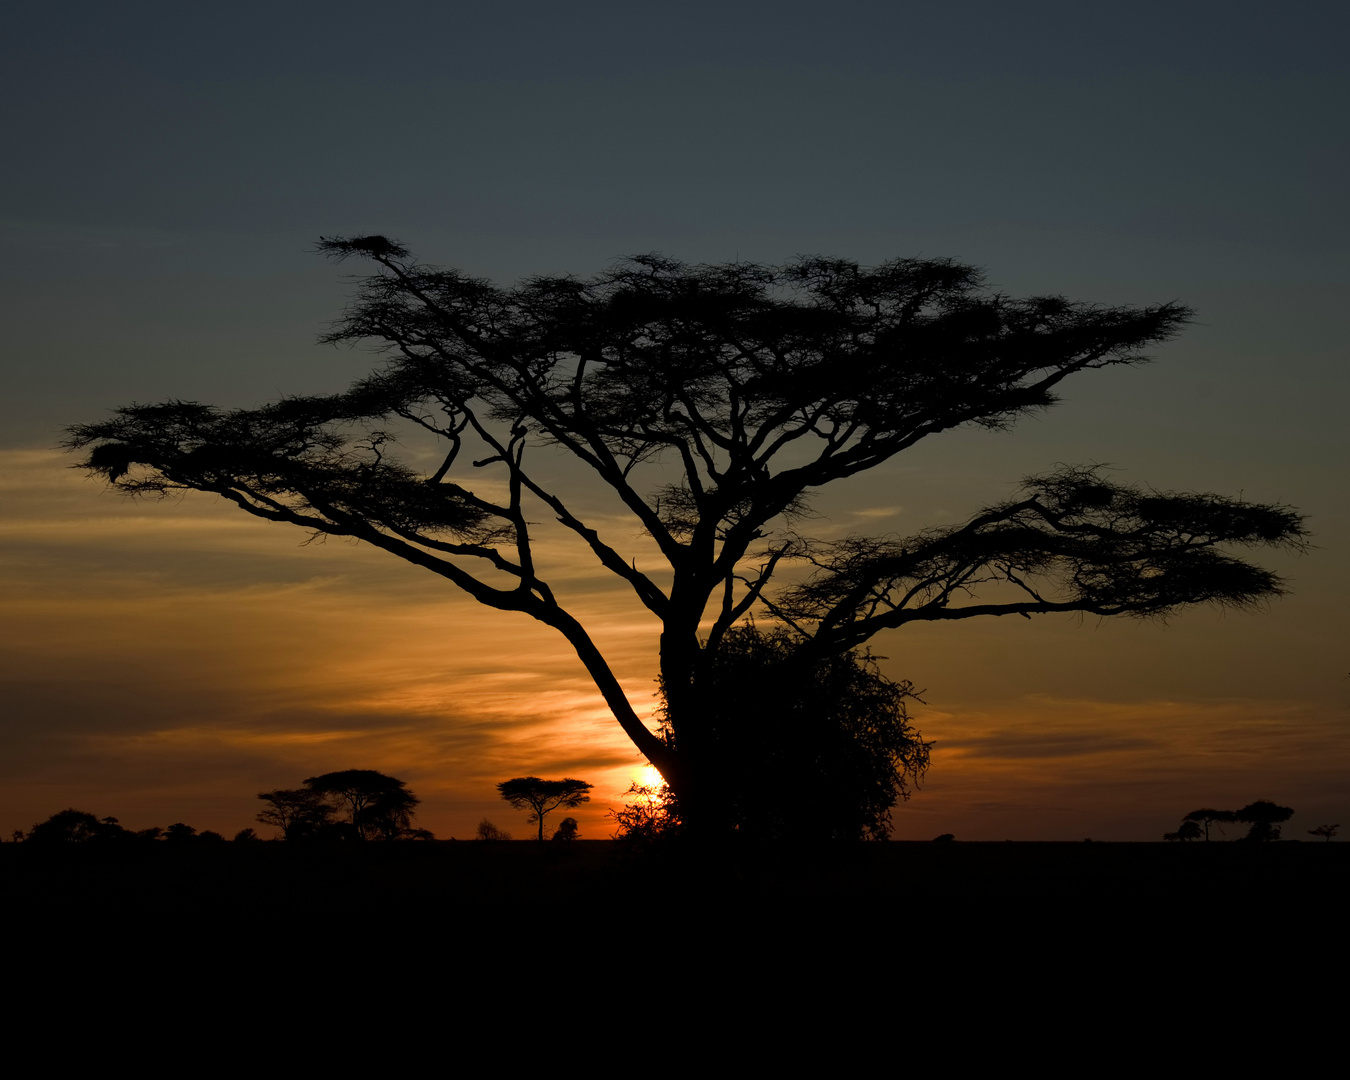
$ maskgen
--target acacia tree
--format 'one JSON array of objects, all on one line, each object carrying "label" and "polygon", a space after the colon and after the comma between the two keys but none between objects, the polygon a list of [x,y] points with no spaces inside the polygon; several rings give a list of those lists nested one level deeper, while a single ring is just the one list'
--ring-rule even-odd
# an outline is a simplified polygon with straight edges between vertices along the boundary
[{"label": "acacia tree", "polygon": [[357,840],[372,839],[395,840],[411,832],[411,819],[421,800],[408,789],[405,782],[373,770],[352,769],[339,771],[308,778],[304,782],[307,789],[331,801],[338,810],[346,813],[352,836]]},{"label": "acacia tree", "polygon": [[1291,808],[1282,806],[1266,800],[1260,800],[1249,804],[1233,814],[1234,821],[1250,825],[1249,833],[1243,839],[1254,842],[1279,840],[1281,832],[1280,825],[1288,820],[1295,811]]},{"label": "acacia tree", "polygon": [[[186,488],[214,492],[253,515],[323,534],[357,538],[440,576],[487,607],[525,614],[558,630],[576,651],[620,726],[677,791],[686,823],[701,830],[720,828],[716,747],[698,685],[732,628],[761,608],[798,634],[803,654],[837,655],[909,622],[1062,612],[1160,617],[1194,602],[1249,605],[1281,593],[1280,579],[1225,550],[1232,545],[1298,545],[1305,531],[1293,510],[1212,495],[1163,493],[1116,484],[1092,469],[1067,468],[1029,480],[1015,498],[975,513],[962,524],[895,538],[811,539],[798,529],[812,492],[881,465],[930,436],[969,424],[998,429],[1052,402],[1059,382],[1081,372],[1143,361],[1145,348],[1175,335],[1190,313],[1179,304],[1107,308],[1054,297],[1016,299],[986,290],[978,271],[948,260],[901,259],[868,269],[841,259],[805,258],[784,266],[690,266],[656,256],[640,256],[594,278],[540,277],[508,290],[451,270],[420,264],[397,242],[371,236],[323,240],[319,247],[333,258],[363,257],[375,265],[329,342],[374,342],[387,356],[379,370],[340,395],[290,398],[256,409],[226,411],[189,401],[129,406],[103,422],[72,427],[69,440],[87,468],[127,493],[161,495]],[[658,621],[668,738],[644,725],[591,635],[557,596],[537,559],[540,510],[571,533]],[[582,504],[595,485],[554,484],[556,454],[567,456],[609,491],[656,548],[656,569],[639,569],[623,527],[604,537]],[[441,441],[441,455],[426,469],[394,457],[399,426]],[[497,471],[499,486],[474,488],[475,470]]]},{"label": "acacia tree", "polygon": [[258,822],[278,828],[283,838],[289,841],[309,839],[320,833],[331,824],[333,809],[324,795],[306,786],[300,789],[281,789],[260,793],[256,796],[267,805],[255,816]]},{"label": "acacia tree", "polygon": [[1190,823],[1203,828],[1205,842],[1210,841],[1210,828],[1212,824],[1219,825],[1235,823],[1236,819],[1233,811],[1226,811],[1207,808],[1202,808],[1187,814],[1183,819],[1183,824]]},{"label": "acacia tree", "polygon": [[518,777],[499,783],[498,788],[501,797],[517,809],[530,809],[529,823],[538,823],[538,841],[544,841],[544,819],[547,813],[560,808],[573,809],[590,800],[589,791],[594,787],[590,783],[571,778],[556,780],[546,780],[535,777]]}]

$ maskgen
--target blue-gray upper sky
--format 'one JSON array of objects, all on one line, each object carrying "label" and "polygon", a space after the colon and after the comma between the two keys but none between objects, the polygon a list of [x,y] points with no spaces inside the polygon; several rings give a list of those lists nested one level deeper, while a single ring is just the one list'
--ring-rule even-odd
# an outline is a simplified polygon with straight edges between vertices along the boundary
[{"label": "blue-gray upper sky", "polygon": [[1333,4],[1191,4],[968,4],[932,12],[913,4],[792,4],[581,5],[349,4],[231,5],[227,10],[132,2],[124,5],[55,4],[10,10],[0,54],[7,103],[5,217],[15,221],[177,232],[311,230],[374,225],[513,236],[631,236],[766,232],[786,238],[810,231],[1015,224],[1111,227],[1181,237],[1237,236],[1298,244],[1311,254],[1343,241],[1345,17]]},{"label": "blue-gray upper sky", "polygon": [[950,255],[986,265],[1000,286],[1130,302],[1181,296],[1214,316],[1214,288],[1268,286],[1292,330],[1316,335],[1326,299],[1314,289],[1340,279],[1346,242],[1345,11],[1333,4],[1072,4],[599,4],[233,4],[228,6],[62,3],[8,8],[0,38],[8,167],[0,178],[6,364],[15,365],[4,420],[6,442],[49,444],[56,426],[134,396],[256,397],[258,372],[296,364],[296,386],[278,374],[263,391],[313,389],[305,343],[336,308],[334,278],[307,250],[318,234],[378,231],[401,237],[426,257],[501,278],[564,270],[590,272],[622,254],[655,249],[692,259],[772,261],[816,250],[871,261],[908,254]]},{"label": "blue-gray upper sky", "polygon": [[[1239,435],[1258,460],[1280,457],[1286,439],[1325,467],[1344,387],[1346,205],[1346,10],[1331,4],[1162,4],[838,4],[546,5],[292,3],[215,8],[153,3],[57,3],[7,10],[0,42],[9,166],[0,177],[0,351],[6,370],[0,436],[7,445],[51,446],[61,427],[126,402],[175,396],[243,406],[282,393],[340,389],[367,361],[311,347],[315,335],[341,308],[341,274],[311,254],[317,235],[377,231],[401,238],[426,258],[504,280],[541,272],[592,272],[626,253],[655,250],[694,260],[776,261],[815,251],[873,262],[902,255],[947,255],[985,266],[998,287],[1126,304],[1180,298],[1200,311],[1177,368],[1195,393],[1218,394],[1196,436]],[[1156,414],[1196,412],[1180,387],[1137,380],[1109,393],[1144,394]]]}]

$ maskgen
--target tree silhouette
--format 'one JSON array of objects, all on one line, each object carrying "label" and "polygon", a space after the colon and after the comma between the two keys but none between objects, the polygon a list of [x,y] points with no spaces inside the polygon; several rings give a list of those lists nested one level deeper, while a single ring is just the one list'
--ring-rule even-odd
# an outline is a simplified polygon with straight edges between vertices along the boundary
[{"label": "tree silhouette", "polygon": [[333,809],[324,794],[307,787],[299,789],[282,789],[260,793],[256,796],[268,805],[256,816],[260,823],[278,828],[284,839],[291,841],[311,839],[320,834],[331,822]]},{"label": "tree silhouette", "polygon": [[531,813],[527,820],[531,823],[538,822],[538,841],[544,841],[544,818],[547,813],[560,808],[573,809],[591,799],[587,792],[593,788],[592,784],[571,778],[559,780],[545,780],[535,777],[518,777],[497,784],[501,797],[517,809],[529,808]]},{"label": "tree silhouette", "polygon": [[513,839],[510,833],[495,826],[491,821],[484,817],[479,823],[476,829],[476,839],[484,841],[507,841]]},{"label": "tree silhouette", "polygon": [[1280,838],[1280,824],[1288,820],[1294,813],[1292,808],[1280,806],[1269,801],[1261,800],[1247,805],[1234,813],[1234,821],[1251,825],[1249,831],[1244,839],[1248,841],[1274,841]]},{"label": "tree silhouette", "polygon": [[[334,772],[308,778],[301,789],[282,789],[258,794],[258,798],[269,805],[257,815],[257,821],[279,828],[286,840],[310,839],[323,835],[340,835],[356,840],[418,838],[432,838],[425,830],[412,829],[411,822],[415,808],[420,802],[403,781],[372,770],[357,769]],[[347,820],[339,822],[334,819],[340,815]]]},{"label": "tree silhouette", "polygon": [[[21,831],[15,831],[12,837],[15,841],[30,841],[41,845],[98,842],[156,841],[162,839],[181,838],[182,834],[156,827],[133,831],[123,828],[116,817],[106,816],[101,819],[89,813],[69,808],[54,814],[43,822],[34,825],[25,838]],[[188,826],[180,826],[195,835],[196,830]]]},{"label": "tree silhouette", "polygon": [[571,843],[579,836],[579,825],[576,819],[571,817],[566,817],[559,824],[551,837],[552,841],[562,842],[570,848]]},{"label": "tree silhouette", "polygon": [[69,808],[52,815],[44,821],[34,825],[29,831],[25,842],[43,845],[58,843],[85,843],[120,838],[126,834],[115,817],[100,819],[89,813]]},{"label": "tree silhouette", "polygon": [[1232,811],[1224,811],[1205,808],[1188,813],[1183,819],[1183,823],[1193,823],[1204,828],[1204,841],[1210,841],[1210,827],[1212,823],[1220,825],[1232,823],[1236,820]]},{"label": "tree silhouette", "polygon": [[1307,830],[1308,834],[1321,837],[1328,842],[1336,835],[1339,828],[1339,823],[1334,824],[1323,824],[1311,830]]},{"label": "tree silhouette", "polygon": [[329,799],[337,812],[346,812],[351,835],[358,840],[376,839],[387,840],[399,839],[411,832],[411,819],[420,800],[409,790],[404,782],[376,771],[355,769],[329,773],[306,779],[304,783],[307,789]]},{"label": "tree silhouette", "polygon": [[[799,532],[813,492],[881,465],[930,436],[966,425],[999,428],[1054,402],[1058,383],[1081,372],[1144,361],[1144,349],[1176,334],[1190,315],[1183,306],[1101,307],[1054,297],[1015,299],[986,290],[978,271],[947,260],[901,259],[868,269],[840,259],[804,258],[785,266],[689,266],[657,256],[638,257],[592,279],[542,276],[510,289],[418,262],[396,241],[367,236],[324,240],[319,247],[333,258],[367,258],[376,268],[328,342],[375,342],[388,356],[381,369],[343,394],[285,399],[262,408],[230,411],[182,401],[124,407],[111,420],[70,428],[69,447],[86,451],[82,464],[126,493],[160,495],[187,488],[217,493],[250,514],[322,534],[356,538],[438,575],[489,608],[522,613],[556,629],[571,644],[623,730],[677,792],[686,821],[701,832],[726,828],[727,771],[708,754],[706,678],[731,630],[757,609],[769,612],[801,638],[802,655],[843,655],[880,631],[922,621],[1065,612],[1159,617],[1202,601],[1245,607],[1281,593],[1280,578],[1229,553],[1232,546],[1301,544],[1301,518],[1290,509],[1205,494],[1172,494],[1113,483],[1095,469],[1069,468],[1027,480],[1020,494],[953,525],[901,537],[812,538]],[[559,598],[537,560],[541,508],[660,622],[660,674],[670,738],[645,726],[591,635]],[[621,551],[624,525],[605,538],[580,508],[595,487],[555,464],[560,454],[604,486],[651,543],[653,554]],[[394,457],[399,428],[441,440],[441,457],[425,471]],[[497,470],[500,489],[473,482],[472,470]],[[794,565],[808,573],[780,587],[781,571]]]}]

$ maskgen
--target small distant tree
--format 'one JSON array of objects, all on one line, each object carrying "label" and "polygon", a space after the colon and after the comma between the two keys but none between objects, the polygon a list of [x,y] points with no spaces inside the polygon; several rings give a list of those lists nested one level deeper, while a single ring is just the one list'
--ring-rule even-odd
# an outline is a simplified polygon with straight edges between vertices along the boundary
[{"label": "small distant tree", "polygon": [[249,827],[237,832],[232,839],[234,843],[246,843],[259,842],[260,840],[253,828]]},{"label": "small distant tree", "polygon": [[164,829],[164,840],[170,842],[186,842],[198,839],[196,828],[181,822],[176,822]]},{"label": "small distant tree", "polygon": [[1232,823],[1236,820],[1233,811],[1223,811],[1208,808],[1204,808],[1188,813],[1183,820],[1183,824],[1192,823],[1198,827],[1203,826],[1204,840],[1209,842],[1210,838],[1209,830],[1212,823],[1218,825]]},{"label": "small distant tree", "polygon": [[1184,821],[1176,832],[1164,833],[1164,840],[1171,841],[1188,841],[1199,839],[1202,834],[1199,822],[1188,818]]},{"label": "small distant tree", "polygon": [[1247,805],[1233,815],[1235,821],[1250,825],[1249,832],[1244,839],[1248,841],[1274,841],[1280,839],[1280,824],[1288,820],[1294,813],[1292,808],[1280,806],[1269,801],[1261,800]]},{"label": "small distant tree", "polygon": [[513,839],[512,835],[507,831],[500,829],[485,817],[478,824],[476,832],[478,841],[508,841]]},{"label": "small distant tree", "polygon": [[572,841],[579,836],[579,826],[577,820],[571,817],[566,817],[559,824],[552,836],[552,840],[565,843],[569,848]]},{"label": "small distant tree", "polygon": [[279,790],[259,793],[257,797],[268,805],[256,816],[259,822],[279,829],[283,838],[288,841],[295,841],[314,838],[331,824],[333,809],[323,794],[309,788]]},{"label": "small distant tree", "polygon": [[1307,831],[1310,835],[1323,837],[1328,842],[1336,835],[1339,827],[1339,823],[1334,824],[1324,824]]},{"label": "small distant tree", "polygon": [[531,823],[538,823],[538,841],[544,841],[544,818],[548,813],[560,808],[573,809],[590,800],[589,792],[594,785],[572,778],[557,780],[544,780],[537,777],[517,777],[498,784],[500,796],[517,809],[530,809],[531,813],[527,820]]}]

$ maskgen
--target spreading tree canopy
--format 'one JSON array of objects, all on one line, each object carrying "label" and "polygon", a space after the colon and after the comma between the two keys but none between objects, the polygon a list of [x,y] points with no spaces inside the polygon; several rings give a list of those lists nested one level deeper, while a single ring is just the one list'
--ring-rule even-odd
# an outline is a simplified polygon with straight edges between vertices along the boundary
[{"label": "spreading tree canopy", "polygon": [[[338,835],[355,840],[393,840],[428,834],[412,828],[411,820],[421,800],[402,781],[373,770],[349,769],[307,778],[302,788],[277,790],[257,794],[267,807],[257,815],[258,822],[278,827],[286,840],[302,840],[327,835]],[[335,822],[335,814],[347,820]]]},{"label": "spreading tree canopy", "polygon": [[1280,825],[1288,820],[1295,813],[1292,808],[1279,805],[1267,800],[1258,800],[1233,813],[1233,820],[1250,825],[1249,831],[1244,839],[1248,841],[1270,841],[1280,839]]},{"label": "spreading tree canopy", "polygon": [[349,769],[308,778],[304,782],[307,789],[329,800],[339,812],[345,813],[354,839],[398,839],[411,831],[411,819],[420,800],[402,781],[373,770]]},{"label": "spreading tree canopy", "polygon": [[[369,543],[447,580],[487,607],[525,614],[558,630],[576,651],[621,727],[677,791],[686,822],[715,826],[716,740],[699,689],[731,630],[758,610],[791,629],[804,656],[842,655],[877,633],[913,622],[1061,612],[1159,617],[1196,602],[1250,606],[1282,591],[1279,578],[1234,554],[1234,547],[1299,544],[1304,528],[1293,510],[1215,495],[1167,493],[1115,483],[1096,469],[1068,468],[1028,480],[1019,493],[956,524],[902,538],[858,536],[823,543],[801,531],[811,494],[874,468],[931,436],[969,424],[998,429],[1053,403],[1059,382],[1081,372],[1144,361],[1146,348],[1174,336],[1190,315],[1183,306],[1104,307],[1051,296],[1015,299],[987,289],[978,271],[946,259],[901,259],[868,269],[839,258],[803,258],[784,266],[684,264],[654,255],[631,259],[594,278],[539,277],[511,289],[417,261],[397,242],[371,236],[323,240],[323,252],[374,264],[328,342],[374,342],[386,357],[376,372],[339,395],[288,398],[256,409],[226,410],[184,401],[128,406],[109,419],[70,430],[85,466],[129,494],[212,491],[257,517]],[[589,632],[557,596],[537,558],[540,514],[556,520],[655,617],[660,627],[660,666],[670,737],[645,726]],[[602,531],[581,504],[594,488],[553,467],[561,453],[607,489],[658,551],[659,566],[638,568],[629,526]],[[440,457],[426,467],[396,455],[399,431],[418,430],[441,443]]]},{"label": "spreading tree canopy", "polygon": [[257,814],[256,819],[259,823],[276,827],[285,840],[308,839],[323,833],[332,823],[333,808],[325,795],[309,787],[297,789],[281,789],[258,793],[257,798],[265,802],[265,808]]},{"label": "spreading tree canopy", "polygon": [[1198,828],[1203,827],[1204,839],[1207,843],[1210,839],[1210,829],[1211,825],[1231,824],[1236,820],[1234,812],[1207,808],[1202,808],[1187,814],[1183,819],[1183,825],[1187,823],[1193,824]]},{"label": "spreading tree canopy", "polygon": [[590,783],[572,778],[564,778],[560,780],[547,780],[532,776],[514,778],[497,784],[501,797],[517,809],[527,809],[531,811],[527,821],[538,824],[538,841],[544,841],[544,818],[551,811],[561,808],[573,809],[590,800],[589,791],[594,787]]}]

